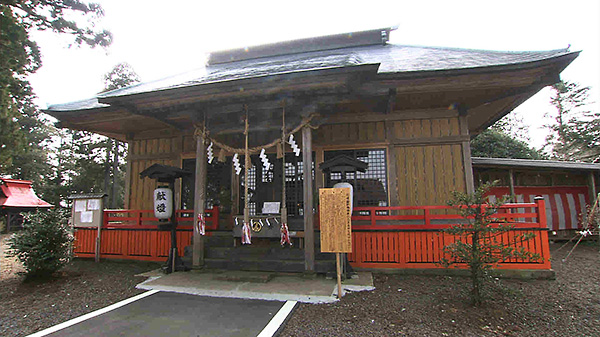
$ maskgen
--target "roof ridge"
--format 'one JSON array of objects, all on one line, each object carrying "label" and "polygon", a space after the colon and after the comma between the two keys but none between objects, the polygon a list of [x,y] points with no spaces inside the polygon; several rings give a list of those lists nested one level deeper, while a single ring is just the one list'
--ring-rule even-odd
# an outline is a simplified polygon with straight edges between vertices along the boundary
[{"label": "roof ridge", "polygon": [[381,44],[385,45],[389,40],[390,31],[397,29],[393,27],[384,28],[353,32],[342,33],[323,36],[311,37],[271,43],[247,47],[211,52],[208,59],[207,65],[212,65],[228,63],[239,61],[311,52],[321,51]]}]

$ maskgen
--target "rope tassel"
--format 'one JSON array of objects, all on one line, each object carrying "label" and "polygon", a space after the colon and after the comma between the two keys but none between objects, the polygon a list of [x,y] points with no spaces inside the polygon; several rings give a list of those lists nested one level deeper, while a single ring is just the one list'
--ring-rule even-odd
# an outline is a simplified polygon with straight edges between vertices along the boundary
[{"label": "rope tassel", "polygon": [[280,242],[283,248],[287,242],[291,248],[292,245],[289,234],[289,230],[287,224],[282,222],[281,227],[281,240]]},{"label": "rope tassel", "polygon": [[204,214],[199,214],[198,216],[198,220],[196,224],[196,228],[198,233],[201,235],[205,235],[205,228],[206,222],[204,218]]},{"label": "rope tassel", "polygon": [[251,229],[249,223],[245,222],[242,228],[242,244],[245,244],[250,245],[251,243]]}]

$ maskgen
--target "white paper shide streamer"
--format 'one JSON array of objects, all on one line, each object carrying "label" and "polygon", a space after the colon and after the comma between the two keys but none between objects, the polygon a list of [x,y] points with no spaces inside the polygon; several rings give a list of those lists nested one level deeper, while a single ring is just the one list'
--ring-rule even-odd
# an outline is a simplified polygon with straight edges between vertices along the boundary
[{"label": "white paper shide streamer", "polygon": [[261,151],[259,156],[262,162],[265,171],[268,171],[271,165],[265,152],[265,151],[264,147]]},{"label": "white paper shide streamer", "polygon": [[297,157],[299,156],[301,151],[297,144],[296,144],[295,140],[293,136],[293,134],[290,134],[288,142],[289,142],[290,146],[291,146],[293,151]]},{"label": "white paper shide streamer", "polygon": [[214,158],[213,149],[213,143],[212,141],[208,147],[207,146],[207,151],[208,163],[211,164]]},{"label": "white paper shide streamer", "polygon": [[234,154],[232,161],[233,161],[234,166],[236,174],[236,175],[240,175],[242,169],[240,164],[238,154],[236,154],[238,153]]}]

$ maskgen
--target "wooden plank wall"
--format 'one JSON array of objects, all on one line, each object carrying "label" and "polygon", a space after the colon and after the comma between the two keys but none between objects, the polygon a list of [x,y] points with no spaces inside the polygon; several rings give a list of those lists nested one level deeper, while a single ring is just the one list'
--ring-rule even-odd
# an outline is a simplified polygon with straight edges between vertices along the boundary
[{"label": "wooden plank wall", "polygon": [[182,142],[182,137],[169,137],[171,138],[149,139],[134,140],[130,141],[131,147],[130,152],[131,169],[129,173],[129,209],[153,209],[152,193],[156,186],[156,181],[146,178],[140,179],[139,174],[145,169],[154,164],[170,165],[180,167]]},{"label": "wooden plank wall", "polygon": [[[462,145],[458,117],[443,117],[438,118],[432,117],[417,119],[393,120],[328,124],[323,125],[313,132],[314,144],[313,148],[317,154],[316,166],[321,162],[323,151],[340,149],[387,148],[388,184],[390,206],[445,205],[453,190],[464,191],[466,187],[462,154]],[[167,138],[147,139],[136,139],[131,141],[129,188],[129,209],[152,209],[152,192],[155,187],[155,182],[149,179],[139,180],[139,172],[156,163],[180,167],[182,156],[191,155],[195,148],[192,136],[187,135]],[[319,170],[316,181],[324,180]]]},{"label": "wooden plank wall", "polygon": [[[394,152],[391,158],[395,157],[397,180],[397,199],[400,206],[445,205],[450,196],[452,191],[465,191],[464,169],[462,155],[462,145],[450,137],[456,137],[460,135],[458,118],[446,118],[442,119],[432,119],[397,121],[393,123],[393,130],[398,141],[394,141]],[[431,144],[413,145],[410,139],[430,139]]]},{"label": "wooden plank wall", "polygon": [[390,121],[322,125],[315,133],[315,149],[318,155],[323,151],[341,149],[387,148],[388,183],[390,206],[401,206],[446,205],[452,191],[466,191],[462,143],[465,138],[460,132],[458,117],[442,117],[444,118],[414,119]]}]

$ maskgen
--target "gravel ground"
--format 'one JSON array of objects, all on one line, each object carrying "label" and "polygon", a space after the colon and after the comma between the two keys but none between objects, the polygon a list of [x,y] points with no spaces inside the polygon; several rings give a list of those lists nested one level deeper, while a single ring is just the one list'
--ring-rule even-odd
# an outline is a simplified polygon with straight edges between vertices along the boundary
[{"label": "gravel ground", "polygon": [[0,336],[23,336],[71,319],[143,292],[134,288],[136,284],[141,282],[145,279],[134,275],[158,268],[159,264],[151,263],[121,262],[103,261],[100,265],[88,260],[76,259],[67,267],[58,273],[55,278],[44,281],[24,281],[23,277],[17,274],[22,268],[19,263],[12,258],[6,258],[4,242],[8,236],[3,234],[0,238],[0,306]]},{"label": "gravel ground", "polygon": [[[457,277],[430,277],[375,274],[375,291],[348,294],[339,302],[332,304],[299,304],[281,335],[286,336],[544,336],[600,336],[600,256],[597,245],[580,245],[566,263],[560,262],[572,246],[556,251],[560,244],[551,245],[554,258],[553,267],[557,274],[557,280],[530,281],[502,280],[502,287],[496,287],[484,307],[476,308],[468,304],[468,279]],[[157,268],[157,264],[147,263],[102,261],[99,265],[90,260],[76,260],[53,279],[45,282],[24,282],[22,277],[15,274],[22,269],[16,261],[4,257],[4,246],[0,244],[0,336],[23,336],[106,306],[142,292],[133,287],[144,279],[133,275]],[[2,235],[1,242],[7,237]]]},{"label": "gravel ground", "polygon": [[555,252],[562,244],[551,244],[554,258],[552,265],[556,273],[556,280],[537,280],[533,281],[501,280],[501,286],[496,286],[483,307],[470,306],[467,292],[469,279],[458,277],[434,277],[387,275],[381,274],[375,275],[376,291],[353,293],[346,296],[339,302],[332,304],[300,304],[283,331],[282,336],[499,336],[600,336],[600,256],[597,243],[580,244],[566,262],[562,262],[572,245]]}]

